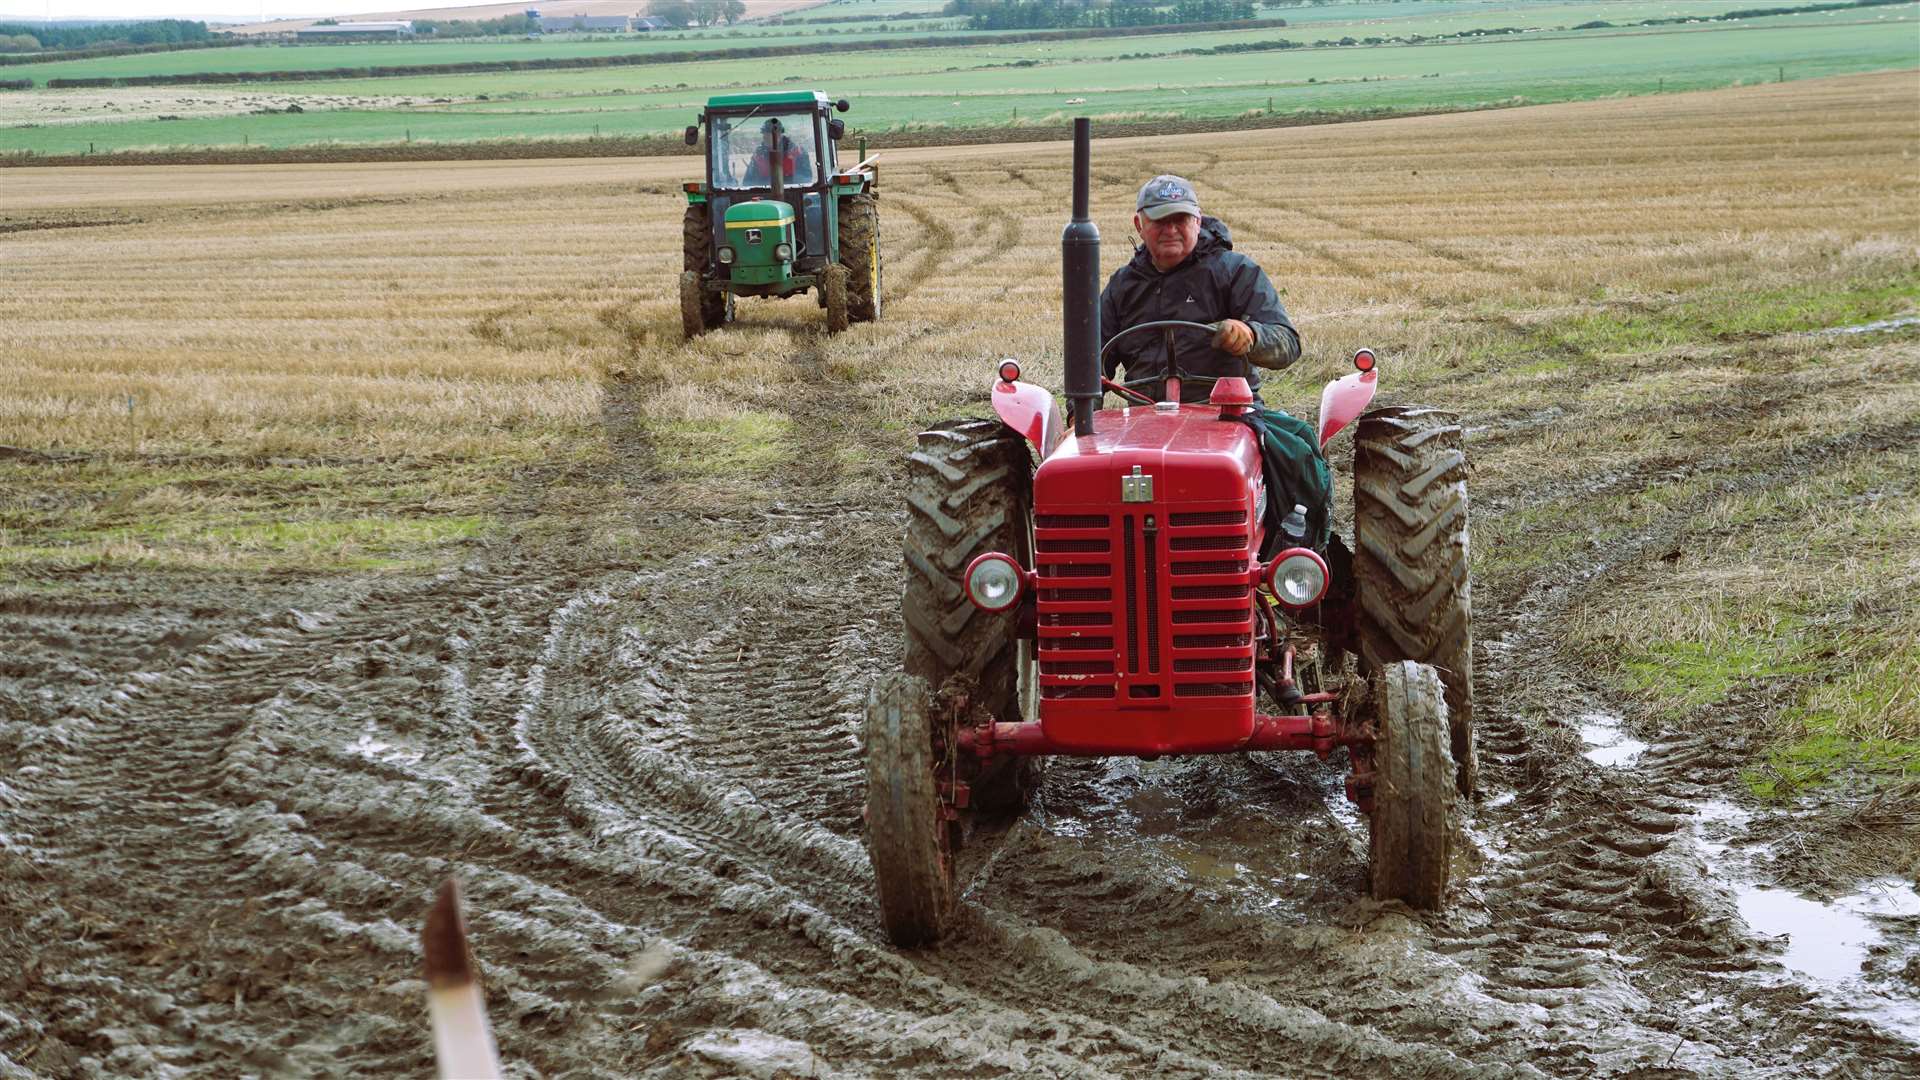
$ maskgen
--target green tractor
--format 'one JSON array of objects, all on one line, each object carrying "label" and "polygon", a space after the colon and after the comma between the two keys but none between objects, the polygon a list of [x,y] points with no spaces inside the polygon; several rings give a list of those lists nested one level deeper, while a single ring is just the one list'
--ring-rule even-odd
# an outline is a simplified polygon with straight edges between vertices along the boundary
[{"label": "green tractor", "polygon": [[881,261],[875,168],[868,159],[842,170],[836,149],[846,125],[830,113],[849,109],[847,100],[832,101],[816,90],[722,95],[710,98],[698,124],[685,128],[686,144],[697,146],[702,125],[707,130],[706,181],[684,184],[689,204],[684,221],[684,267],[679,284],[683,327],[688,339],[732,321],[736,296],[785,297],[816,290],[831,332],[843,331],[850,323],[878,319],[881,302]]}]

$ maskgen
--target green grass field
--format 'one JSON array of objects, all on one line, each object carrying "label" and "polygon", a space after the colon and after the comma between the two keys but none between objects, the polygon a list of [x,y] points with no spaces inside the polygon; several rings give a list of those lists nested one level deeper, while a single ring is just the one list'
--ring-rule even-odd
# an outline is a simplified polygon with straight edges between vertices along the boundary
[{"label": "green grass field", "polygon": [[[6,78],[25,78],[43,84],[50,78],[113,78],[205,72],[290,71],[651,54],[665,52],[808,44],[826,40],[833,43],[889,39],[901,32],[858,23],[810,27],[796,24],[797,16],[781,26],[757,26],[585,39],[464,41],[311,45],[276,44],[24,64],[0,69]],[[1447,34],[1475,28],[1514,27],[1550,30],[1603,18],[1617,24],[1684,14],[1712,15],[1732,10],[1796,5],[1808,0],[1704,0],[1683,5],[1659,0],[1610,0],[1599,2],[1495,0],[1426,3],[1403,0],[1393,3],[1262,9],[1260,16],[1289,20],[1286,36],[1303,43],[1322,38]],[[851,3],[843,6],[849,14],[887,14],[893,9],[924,10],[927,0],[898,0],[897,4]],[[829,5],[800,13],[824,18],[844,5]],[[988,43],[1001,33],[963,31]]]},{"label": "green grass field", "polygon": [[[259,86],[15,92],[0,98],[0,151],[50,155],[169,148],[588,138],[672,133],[690,121],[711,91],[821,86],[857,102],[848,121],[869,133],[911,127],[1055,124],[1068,113],[1143,120],[1219,119],[1244,115],[1451,108],[1576,100],[1920,66],[1920,3],[1842,13],[1841,20],[1813,14],[1689,26],[1549,33],[1422,45],[1305,49],[1196,56],[1181,51],[1305,36],[1295,28],[1023,43],[589,69],[279,83]],[[1486,27],[1518,9],[1566,20],[1597,5],[1561,2],[1532,5],[1457,3],[1420,20],[1478,17]],[[280,49],[287,54],[383,49],[419,54],[487,46],[431,45]],[[1629,2],[1605,5],[1613,19],[1670,15],[1673,4]],[[1399,11],[1425,5],[1404,2],[1350,7]],[[307,103],[301,113],[273,112],[291,100]],[[101,105],[124,100],[121,112],[106,113]],[[575,42],[572,46],[608,48],[609,42]]]}]

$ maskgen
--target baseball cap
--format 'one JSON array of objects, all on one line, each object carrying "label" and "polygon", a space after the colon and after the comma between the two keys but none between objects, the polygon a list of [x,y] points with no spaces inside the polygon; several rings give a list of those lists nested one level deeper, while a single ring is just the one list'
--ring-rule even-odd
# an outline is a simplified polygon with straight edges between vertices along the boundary
[{"label": "baseball cap", "polygon": [[1183,177],[1164,174],[1153,177],[1140,189],[1136,209],[1150,220],[1159,220],[1174,214],[1185,213],[1197,216],[1201,214],[1196,194],[1191,184]]}]

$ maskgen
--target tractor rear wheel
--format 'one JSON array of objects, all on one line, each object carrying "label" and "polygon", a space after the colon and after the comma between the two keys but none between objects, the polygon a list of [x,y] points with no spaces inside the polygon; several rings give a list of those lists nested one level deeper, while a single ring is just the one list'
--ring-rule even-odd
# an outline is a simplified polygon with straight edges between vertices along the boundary
[{"label": "tractor rear wheel", "polygon": [[1377,900],[1401,900],[1416,908],[1437,909],[1443,905],[1449,873],[1453,823],[1455,766],[1449,751],[1443,686],[1436,670],[1427,665],[1397,660],[1385,665],[1372,685],[1375,737],[1373,752],[1375,771],[1370,843],[1372,894]]},{"label": "tractor rear wheel", "polygon": [[954,903],[953,843],[954,824],[946,819],[939,793],[937,771],[952,751],[933,724],[928,684],[916,676],[897,673],[882,676],[870,690],[864,728],[868,788],[866,808],[867,840],[883,922],[889,939],[899,946],[914,946],[938,940],[948,926]]},{"label": "tractor rear wheel", "polygon": [[879,317],[881,308],[882,267],[879,240],[879,211],[876,197],[870,193],[841,197],[838,208],[840,261],[848,268],[849,317],[854,322],[876,321]]},{"label": "tractor rear wheel", "polygon": [[[1024,566],[1033,567],[1031,458],[1025,439],[997,420],[971,419],[945,422],[921,434],[908,463],[908,529],[905,541],[906,585],[902,609],[906,630],[905,669],[938,689],[958,674],[974,681],[973,699],[999,722],[1036,719],[1038,685],[1033,640],[1020,638],[1014,613],[989,614],[974,607],[958,582],[974,557],[992,550],[1010,554]],[[961,779],[970,784],[972,804],[988,810],[1016,810],[1039,784],[1042,758],[1012,757],[982,762],[973,757],[963,762]]]},{"label": "tractor rear wheel", "polygon": [[1477,761],[1474,749],[1470,586],[1468,560],[1468,506],[1462,429],[1456,415],[1422,407],[1390,407],[1362,415],[1356,437],[1354,473],[1358,644],[1363,665],[1376,672],[1393,661],[1410,660],[1436,667],[1445,686],[1451,756],[1457,767],[1456,787],[1470,797],[1477,783]]},{"label": "tractor rear wheel", "polygon": [[848,271],[846,267],[838,264],[829,264],[822,270],[820,287],[829,333],[838,333],[847,329],[849,325]]}]

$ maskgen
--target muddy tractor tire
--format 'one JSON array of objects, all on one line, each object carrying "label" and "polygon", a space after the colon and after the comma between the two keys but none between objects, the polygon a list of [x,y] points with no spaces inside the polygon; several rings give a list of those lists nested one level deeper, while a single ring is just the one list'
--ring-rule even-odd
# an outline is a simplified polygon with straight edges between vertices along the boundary
[{"label": "muddy tractor tire", "polygon": [[732,295],[724,292],[709,292],[703,288],[711,265],[711,237],[709,208],[703,204],[688,206],[683,221],[683,269],[680,288],[681,310],[685,337],[689,339],[721,326],[732,319],[734,305]]},{"label": "muddy tractor tire", "polygon": [[1375,733],[1373,810],[1370,841],[1372,894],[1377,900],[1400,900],[1416,908],[1437,909],[1444,905],[1451,855],[1456,768],[1448,748],[1449,740],[1443,685],[1435,668],[1407,661],[1393,661],[1379,670],[1372,688]]},{"label": "muddy tractor tire", "polygon": [[882,266],[879,242],[879,213],[877,199],[869,193],[841,197],[838,207],[840,234],[840,262],[848,269],[848,314],[852,322],[868,322],[878,320],[881,309]]},{"label": "muddy tractor tire", "polygon": [[882,676],[870,690],[864,727],[868,790],[866,808],[867,840],[885,932],[895,945],[909,947],[934,942],[946,931],[954,908],[953,827],[943,814],[936,773],[949,749],[938,741],[930,707],[930,691],[924,679],[897,673]]},{"label": "muddy tractor tire", "polygon": [[1445,686],[1450,750],[1457,768],[1456,787],[1470,797],[1478,781],[1473,732],[1472,654],[1466,468],[1462,429],[1455,415],[1422,407],[1390,407],[1361,416],[1356,437],[1354,466],[1356,625],[1362,667],[1377,672],[1393,661],[1410,660],[1436,667]]},{"label": "muddy tractor tire", "polygon": [[822,271],[820,289],[826,316],[827,329],[831,333],[839,333],[846,330],[850,324],[850,316],[848,304],[848,269],[840,264],[828,264]]},{"label": "muddy tractor tire", "polygon": [[[994,550],[1010,554],[1024,566],[1033,566],[1031,457],[1024,439],[997,420],[972,419],[946,422],[922,433],[908,463],[908,529],[905,541],[906,577],[902,616],[906,629],[905,670],[940,688],[958,674],[974,681],[973,699],[1002,723],[1036,719],[1038,683],[1033,640],[1019,638],[1016,618],[1011,613],[993,614],[975,609],[959,584],[966,567],[977,555]],[[1017,810],[1040,783],[1041,758],[1015,757],[982,762],[973,758],[962,763],[962,778],[971,786],[971,804],[989,811]]]}]

